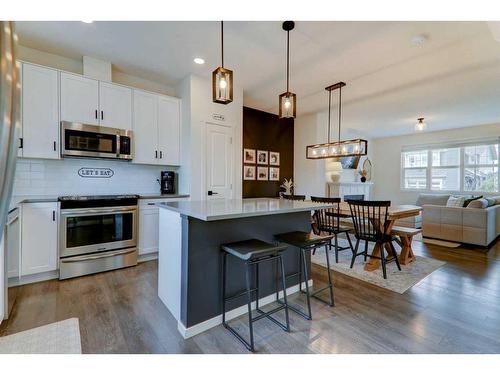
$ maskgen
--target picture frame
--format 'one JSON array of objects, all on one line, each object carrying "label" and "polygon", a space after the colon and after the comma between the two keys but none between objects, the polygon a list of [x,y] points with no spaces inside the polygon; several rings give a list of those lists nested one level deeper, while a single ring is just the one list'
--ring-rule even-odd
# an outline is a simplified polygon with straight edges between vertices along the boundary
[{"label": "picture frame", "polygon": [[257,167],[257,180],[262,181],[268,181],[269,168],[267,167]]},{"label": "picture frame", "polygon": [[255,164],[256,162],[256,150],[254,149],[247,149],[245,148],[243,152],[243,163],[250,164]]},{"label": "picture frame", "polygon": [[280,181],[280,169],[277,167],[270,167],[269,170],[269,181]]},{"label": "picture frame", "polygon": [[254,166],[244,165],[243,168],[243,179],[248,181],[257,179],[256,178],[256,167]]},{"label": "picture frame", "polygon": [[258,150],[257,151],[257,164],[262,165],[268,165],[269,163],[268,159],[269,155],[268,151]]},{"label": "picture frame", "polygon": [[278,152],[270,151],[269,154],[269,165],[275,166],[279,166],[280,164],[280,153]]}]

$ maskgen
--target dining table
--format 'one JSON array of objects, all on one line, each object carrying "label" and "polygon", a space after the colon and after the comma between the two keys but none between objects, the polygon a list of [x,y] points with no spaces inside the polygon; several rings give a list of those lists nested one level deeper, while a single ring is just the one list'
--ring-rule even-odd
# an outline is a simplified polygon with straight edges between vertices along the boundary
[{"label": "dining table", "polygon": [[[415,205],[389,205],[385,227],[387,233],[391,233],[395,227],[396,221],[400,219],[417,216],[421,213],[422,208]],[[397,230],[394,230],[394,234],[399,237],[399,243],[401,244],[402,250],[399,259],[403,265],[408,263],[416,260],[413,250],[411,246],[412,243],[411,238],[420,230],[413,230],[409,228],[398,227]],[[365,264],[364,269],[367,271],[374,271],[380,267],[380,259],[372,258]],[[346,216],[352,216],[348,202],[341,202],[339,205],[339,214]],[[380,258],[381,248],[380,244],[376,243],[372,252],[372,256]],[[387,243],[385,247],[389,255],[388,261],[391,257],[399,255],[393,253],[393,249]]]}]

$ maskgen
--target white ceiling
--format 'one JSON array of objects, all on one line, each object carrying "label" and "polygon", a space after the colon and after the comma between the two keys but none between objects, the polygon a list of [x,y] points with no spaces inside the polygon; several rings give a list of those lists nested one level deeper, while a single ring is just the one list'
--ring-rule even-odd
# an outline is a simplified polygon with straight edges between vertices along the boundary
[{"label": "white ceiling", "polygon": [[[341,80],[348,84],[343,90],[343,127],[366,136],[375,137],[412,133],[416,117],[425,117],[430,131],[490,123],[500,122],[500,43],[494,39],[486,22],[304,22],[296,22],[296,28],[291,33],[291,90],[297,94],[298,116],[324,110],[327,104],[326,86]],[[77,59],[87,55],[111,61],[118,70],[172,86],[190,73],[208,76],[214,68],[220,65],[220,39],[218,22],[96,22],[89,24],[78,22],[17,22],[17,29],[22,45]],[[281,28],[281,22],[225,22],[225,66],[234,70],[235,80],[244,88],[244,105],[276,113],[278,101],[277,96],[285,90],[285,33]],[[425,35],[429,39],[422,46],[413,45],[412,38],[417,35]],[[205,66],[196,65],[193,60],[198,55],[206,60]]]}]

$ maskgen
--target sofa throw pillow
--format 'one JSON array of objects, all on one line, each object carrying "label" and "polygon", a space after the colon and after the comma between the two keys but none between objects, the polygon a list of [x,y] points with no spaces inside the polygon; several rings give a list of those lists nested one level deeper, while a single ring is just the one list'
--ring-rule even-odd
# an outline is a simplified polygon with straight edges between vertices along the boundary
[{"label": "sofa throw pillow", "polygon": [[465,199],[463,207],[469,207],[469,205],[472,201],[477,200],[483,198],[482,194],[481,196],[477,196],[470,198]]},{"label": "sofa throw pillow", "polygon": [[446,204],[446,207],[463,207],[464,201],[465,201],[465,197],[458,197],[450,196]]},{"label": "sofa throw pillow", "polygon": [[489,204],[488,200],[484,198],[479,198],[481,199],[472,200],[467,206],[467,208],[487,208]]}]

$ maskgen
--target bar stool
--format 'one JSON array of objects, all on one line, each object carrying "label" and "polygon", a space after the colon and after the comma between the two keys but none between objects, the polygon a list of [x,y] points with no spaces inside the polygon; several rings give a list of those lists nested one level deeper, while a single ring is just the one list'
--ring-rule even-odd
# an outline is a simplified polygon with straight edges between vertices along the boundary
[{"label": "bar stool", "polygon": [[[282,257],[282,252],[288,247],[276,245],[255,239],[248,240],[221,245],[223,261],[222,292],[222,314],[223,326],[231,332],[238,340],[244,344],[247,349],[253,352],[255,351],[254,345],[253,324],[256,321],[266,317],[286,331],[290,331],[289,325],[288,306],[286,292],[286,284],[284,267]],[[281,281],[283,293],[283,301],[278,307],[266,312],[259,308],[259,264],[264,262],[277,262],[281,271]],[[226,302],[245,295],[245,293],[247,297],[249,330],[250,342],[246,340],[226,322],[225,316],[226,312]],[[231,296],[227,297],[226,292],[227,260],[227,255],[231,255],[245,263],[246,289]],[[285,313],[286,324],[281,323],[270,315],[284,309]],[[260,314],[255,317],[252,316],[252,309],[251,305],[253,291],[256,295],[256,311]],[[251,288],[251,277],[250,270],[252,266],[255,266],[255,288]],[[275,293],[279,293],[278,288]]]},{"label": "bar stool", "polygon": [[[299,280],[299,289],[302,293],[302,274],[304,274],[308,314],[304,313],[301,309],[288,303],[288,308],[302,316],[308,320],[312,319],[311,305],[310,298],[313,297],[330,306],[334,306],[333,284],[332,282],[329,257],[329,249],[333,235],[318,235],[307,232],[295,231],[274,235],[275,239],[279,242],[285,243],[299,248],[299,271],[285,276],[285,279],[298,276]],[[310,252],[324,245],[327,264],[328,280],[328,285],[314,292],[309,290],[308,279],[309,281],[309,273],[307,267],[307,252]],[[321,298],[317,294],[329,288],[330,300],[329,302]],[[282,301],[277,297],[278,303],[287,303]]]}]

